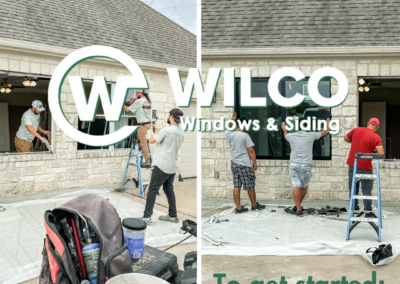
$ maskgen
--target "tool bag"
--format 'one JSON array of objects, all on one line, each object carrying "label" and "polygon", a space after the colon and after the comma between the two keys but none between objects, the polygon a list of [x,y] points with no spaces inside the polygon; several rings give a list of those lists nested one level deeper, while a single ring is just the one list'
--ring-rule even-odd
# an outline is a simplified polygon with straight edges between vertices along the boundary
[{"label": "tool bag", "polygon": [[[381,244],[378,248],[374,247],[370,248],[365,252],[368,253],[372,253],[372,256],[373,264],[377,264],[382,260],[390,257],[393,256],[392,252],[392,248],[391,244],[385,245],[384,243],[382,246]],[[374,251],[370,251],[371,249],[375,249]]]},{"label": "tool bag", "polygon": [[97,284],[104,284],[108,279],[121,274],[133,272],[127,247],[124,244],[124,236],[120,218],[114,207],[105,199],[99,195],[91,194],[86,194],[73,199],[51,211],[49,210],[44,213],[46,236],[44,240],[42,267],[39,278],[39,284],[80,284],[82,279],[82,272],[79,272],[79,263],[71,252],[68,245],[60,220],[66,217],[71,219],[75,216],[80,216],[85,219],[91,230],[91,234],[95,236],[96,242],[100,244],[98,261],[97,266]]}]

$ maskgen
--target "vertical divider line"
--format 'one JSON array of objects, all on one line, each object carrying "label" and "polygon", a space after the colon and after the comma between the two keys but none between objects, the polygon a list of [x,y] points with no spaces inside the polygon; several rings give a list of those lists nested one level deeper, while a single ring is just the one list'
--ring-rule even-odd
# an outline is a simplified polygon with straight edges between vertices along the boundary
[{"label": "vertical divider line", "polygon": [[[202,283],[201,270],[202,265],[201,248],[201,236],[202,232],[201,227],[201,214],[202,210],[201,203],[201,188],[202,184],[201,179],[201,132],[197,132],[197,167],[197,229],[197,283]],[[197,67],[201,73],[201,11],[201,0],[197,0],[197,8],[196,12],[197,18],[197,28],[196,26],[197,34],[197,54],[196,52],[197,60]],[[201,110],[200,101],[201,100],[197,99],[197,117],[200,118],[201,116]],[[197,131],[196,128],[195,126],[195,131]]]}]

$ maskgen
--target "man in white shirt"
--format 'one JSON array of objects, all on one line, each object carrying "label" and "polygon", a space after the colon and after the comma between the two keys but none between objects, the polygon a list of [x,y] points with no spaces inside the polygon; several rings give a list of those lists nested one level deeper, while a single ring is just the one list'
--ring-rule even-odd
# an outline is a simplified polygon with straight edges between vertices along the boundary
[{"label": "man in white shirt", "polygon": [[36,137],[43,142],[43,137],[36,131],[39,131],[44,134],[51,138],[51,131],[43,130],[39,124],[40,120],[40,113],[45,110],[41,101],[37,100],[32,102],[32,107],[25,112],[22,117],[21,121],[21,125],[18,130],[16,134],[15,141],[15,145],[17,152],[33,152],[33,141],[35,137]]},{"label": "man in white shirt", "polygon": [[[330,119],[327,119],[327,131],[315,132],[301,130],[293,133],[288,133],[285,122],[282,122],[281,126],[286,140],[290,143],[291,149],[289,169],[289,172],[292,183],[293,192],[293,196],[296,206],[290,211],[287,207],[285,211],[293,213],[297,216],[301,217],[303,216],[303,212],[301,208],[301,203],[306,195],[311,177],[311,171],[314,141],[328,134],[329,132],[329,125]],[[307,119],[305,118],[301,118],[300,122]]]}]

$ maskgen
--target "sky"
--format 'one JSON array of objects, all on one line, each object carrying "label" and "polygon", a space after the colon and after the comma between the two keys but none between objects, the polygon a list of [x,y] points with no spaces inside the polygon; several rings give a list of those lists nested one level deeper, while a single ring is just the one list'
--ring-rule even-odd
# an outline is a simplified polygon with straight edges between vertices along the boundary
[{"label": "sky", "polygon": [[154,9],[161,13],[175,22],[191,32],[196,35],[197,30],[196,29],[197,14],[196,7],[197,0],[140,0],[150,6]]}]

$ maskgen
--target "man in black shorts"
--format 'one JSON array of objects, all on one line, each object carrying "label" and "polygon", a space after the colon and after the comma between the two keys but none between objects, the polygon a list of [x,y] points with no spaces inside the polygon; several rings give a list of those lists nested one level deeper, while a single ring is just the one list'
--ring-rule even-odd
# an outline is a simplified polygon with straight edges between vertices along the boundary
[{"label": "man in black shorts", "polygon": [[[236,206],[236,213],[242,213],[248,211],[248,209],[242,206],[240,202],[240,189],[242,188],[247,191],[252,204],[251,209],[254,210],[262,210],[267,206],[259,204],[256,200],[255,185],[255,170],[257,170],[256,154],[253,148],[254,144],[246,130],[242,131],[237,124],[237,128],[233,131],[226,130],[226,136],[231,152],[231,168],[233,176],[234,191],[233,192],[234,199]],[[241,118],[237,119],[237,115],[235,112],[231,120],[243,122],[248,120],[245,118]]]}]

